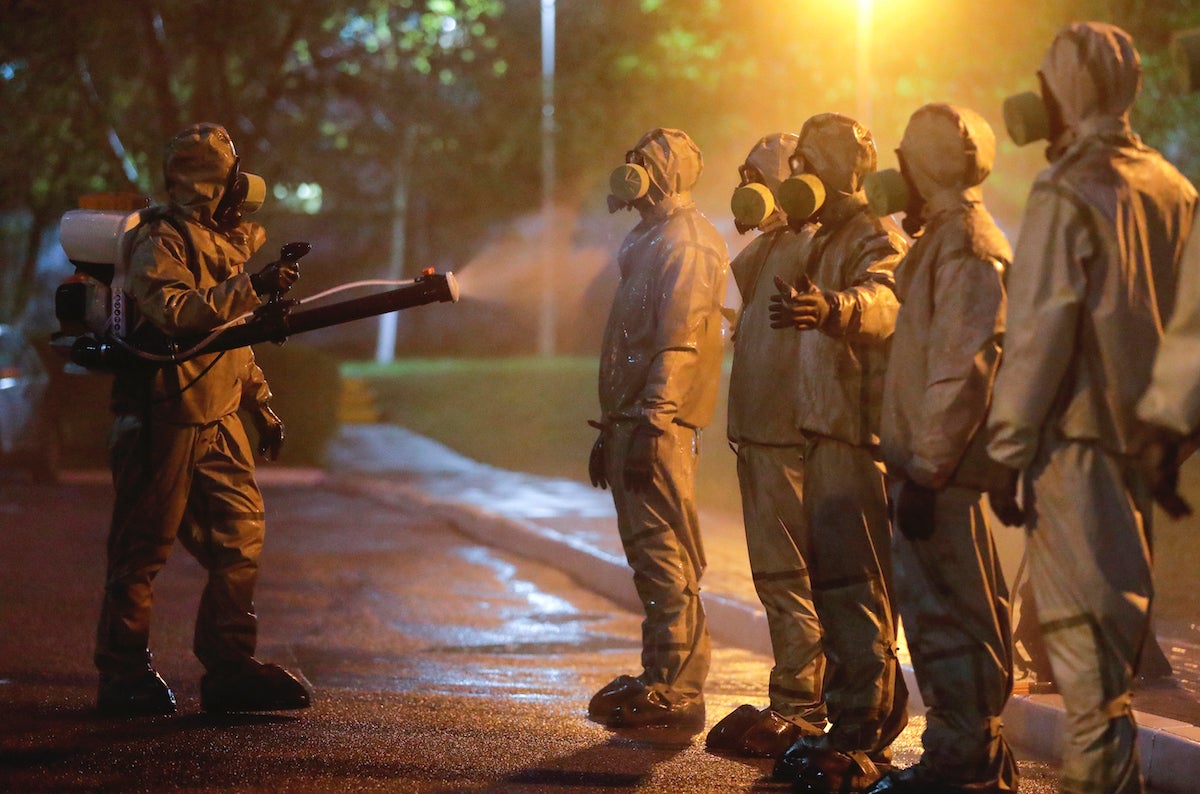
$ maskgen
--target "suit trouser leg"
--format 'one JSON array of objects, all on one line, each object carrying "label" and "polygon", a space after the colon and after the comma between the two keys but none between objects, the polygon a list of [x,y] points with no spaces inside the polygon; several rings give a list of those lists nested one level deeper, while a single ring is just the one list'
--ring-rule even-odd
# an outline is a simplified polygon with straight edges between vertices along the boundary
[{"label": "suit trouser leg", "polygon": [[193,457],[197,428],[156,422],[147,427],[140,416],[122,415],[115,417],[110,439],[110,456],[115,496],[107,547],[106,582],[98,625],[94,662],[103,676],[129,675],[145,670],[150,661],[149,640],[153,598],[152,581],[167,561],[187,505],[193,471]]},{"label": "suit trouser leg", "polygon": [[1139,479],[1114,458],[1092,444],[1046,440],[1030,472],[1029,562],[1043,638],[1066,709],[1066,739],[1060,782],[1061,791],[1118,794],[1142,791],[1135,727],[1129,701],[1133,668],[1146,631],[1152,591],[1151,569],[1144,522],[1151,507]]},{"label": "suit trouser leg", "polygon": [[809,546],[808,531],[803,507],[804,447],[794,446],[780,447],[744,443],[738,446],[738,472],[748,553],[755,588],[767,618],[774,659],[769,681],[770,708],[786,716],[800,716],[814,723],[826,719],[823,695],[824,660],[821,625],[814,607],[808,567],[801,550]]},{"label": "suit trouser leg", "polygon": [[950,486],[936,493],[933,532],[926,539],[910,539],[897,531],[893,539],[894,582],[907,640],[922,697],[927,708],[922,761],[942,779],[954,782],[996,782],[1002,792],[1017,790],[1017,763],[999,728],[999,718],[1012,690],[1012,640],[1008,592],[978,491]]},{"label": "suit trouser leg", "polygon": [[194,652],[207,670],[241,667],[252,658],[256,649],[257,621],[253,599],[259,568],[259,558],[265,534],[265,520],[263,500],[254,478],[253,451],[237,414],[232,414],[204,428],[200,437],[187,520],[180,534],[181,542],[208,572],[208,579],[202,595],[195,625]]},{"label": "suit trouser leg", "polygon": [[622,475],[634,424],[621,422],[609,428],[608,474],[616,509],[620,536],[646,616],[642,625],[642,651],[643,677],[647,684],[664,692],[670,698],[690,698],[701,694],[709,670],[711,650],[705,613],[701,601],[699,584],[705,560],[694,496],[695,467],[698,456],[698,432],[675,424],[659,439],[652,483],[644,492],[632,492],[624,487]]},{"label": "suit trouser leg", "polygon": [[890,593],[890,523],[882,470],[867,449],[826,438],[814,438],[806,450],[804,502],[811,541],[804,555],[809,564],[815,606],[824,631],[824,651],[833,671],[826,681],[826,700],[832,725],[825,742],[835,750],[883,751],[900,734],[907,722],[907,692],[897,659],[896,630]]}]

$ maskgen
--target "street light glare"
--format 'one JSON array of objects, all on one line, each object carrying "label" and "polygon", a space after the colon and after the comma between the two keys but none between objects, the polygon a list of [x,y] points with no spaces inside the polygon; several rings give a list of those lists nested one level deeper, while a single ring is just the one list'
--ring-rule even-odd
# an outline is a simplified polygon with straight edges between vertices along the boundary
[{"label": "street light glare", "polygon": [[872,17],[872,0],[857,0],[856,62],[856,112],[859,121],[869,124],[869,119],[871,112],[871,90],[870,83],[871,77]]}]

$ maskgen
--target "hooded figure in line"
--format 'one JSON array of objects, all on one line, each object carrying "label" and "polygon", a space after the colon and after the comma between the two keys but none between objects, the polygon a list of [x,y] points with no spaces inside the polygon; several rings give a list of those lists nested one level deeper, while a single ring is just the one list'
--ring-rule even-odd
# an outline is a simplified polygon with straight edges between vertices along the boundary
[{"label": "hooded figure in line", "polygon": [[722,306],[728,279],[728,250],[723,238],[699,211],[689,194],[702,170],[701,152],[681,130],[658,128],[643,135],[611,177],[610,209],[635,208],[641,219],[622,243],[618,256],[620,279],[603,337],[599,376],[600,429],[588,463],[592,484],[612,488],[620,536],[646,616],[642,626],[641,673],[617,676],[590,700],[589,718],[613,728],[657,726],[699,731],[705,722],[703,689],[710,663],[710,640],[699,585],[706,563],[693,490],[701,429],[711,421],[717,399],[721,369],[723,338]]},{"label": "hooded figure in line", "polygon": [[[989,419],[989,455],[1010,469],[1005,486],[990,493],[993,506],[1003,521],[1026,524],[1031,579],[1046,649],[1068,714],[1060,791],[1123,794],[1142,791],[1131,698],[1132,679],[1147,630],[1151,598],[1151,498],[1145,478],[1133,462],[1145,443],[1146,427],[1134,410],[1146,390],[1165,321],[1174,307],[1180,264],[1198,199],[1192,184],[1130,130],[1129,113],[1141,84],[1140,60],[1130,35],[1115,26],[1091,22],[1068,25],[1052,41],[1039,73],[1048,125],[1050,166],[1039,175],[1031,191],[1007,284],[1008,306],[1004,351]],[[1023,480],[1023,505],[1016,502],[1018,474]]]}]

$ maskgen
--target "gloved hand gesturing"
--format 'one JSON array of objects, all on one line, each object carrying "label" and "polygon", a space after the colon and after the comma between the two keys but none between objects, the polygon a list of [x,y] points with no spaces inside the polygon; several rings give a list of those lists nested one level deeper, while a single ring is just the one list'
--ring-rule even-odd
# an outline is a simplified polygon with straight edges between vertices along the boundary
[{"label": "gloved hand gesturing", "polygon": [[663,431],[648,422],[643,422],[635,428],[632,435],[623,473],[624,486],[633,493],[642,492],[648,490],[653,480],[655,462],[657,455],[656,449],[659,437],[663,435]]},{"label": "gloved hand gesturing", "polygon": [[814,285],[805,273],[794,287],[778,276],[773,279],[778,292],[771,297],[769,306],[770,324],[773,329],[794,328],[798,330],[808,330],[820,328],[829,317],[831,310],[831,302],[827,295]]},{"label": "gloved hand gesturing", "polygon": [[1180,449],[1183,441],[1180,435],[1166,428],[1152,426],[1149,440],[1139,457],[1137,465],[1145,478],[1152,497],[1173,520],[1191,515],[1191,505],[1178,493],[1179,467],[1181,463]]},{"label": "gloved hand gesturing", "polygon": [[252,417],[259,435],[258,454],[268,460],[274,461],[278,459],[283,444],[285,433],[284,424],[267,403],[260,403],[252,413]]},{"label": "gloved hand gesturing", "polygon": [[1024,525],[1026,518],[1025,512],[1018,501],[1017,494],[1020,472],[1015,469],[1008,469],[1002,482],[988,490],[989,503],[993,511],[999,520],[1007,526],[1016,527]]},{"label": "gloved hand gesturing", "polygon": [[607,489],[608,485],[607,473],[607,455],[605,443],[605,428],[601,423],[588,419],[588,424],[600,431],[591,449],[588,465],[589,478],[593,486],[602,489]]},{"label": "gloved hand gesturing", "polygon": [[911,480],[905,480],[900,484],[896,507],[896,524],[901,533],[910,540],[926,540],[934,534],[935,510],[937,491],[918,484]]}]

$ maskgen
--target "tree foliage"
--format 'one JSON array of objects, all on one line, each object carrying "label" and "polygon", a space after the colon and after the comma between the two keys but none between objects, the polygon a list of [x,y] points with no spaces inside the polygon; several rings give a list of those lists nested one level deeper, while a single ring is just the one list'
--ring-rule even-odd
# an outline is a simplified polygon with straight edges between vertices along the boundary
[{"label": "tree foliage", "polygon": [[[502,11],[500,0],[365,0],[356,3],[327,0],[277,0],[269,4],[212,3],[201,0],[3,0],[0,12],[0,106],[13,110],[0,115],[0,131],[16,156],[0,161],[0,211],[24,211],[28,218],[18,256],[9,245],[4,271],[17,286],[0,317],[18,317],[27,297],[41,235],[84,192],[128,190],[149,194],[161,188],[160,157],[164,142],[187,123],[214,120],[228,127],[247,165],[276,184],[319,182],[332,208],[375,206],[394,176],[391,165],[401,129],[419,130],[423,146],[455,147],[464,120],[479,100],[473,83],[502,72],[502,64],[487,54],[496,46],[489,27]],[[432,180],[429,158],[410,163],[425,180]]]},{"label": "tree foliage", "polygon": [[[493,223],[530,210],[540,202],[541,104],[540,0],[275,0],[268,4],[173,0],[0,0],[0,129],[8,154],[0,163],[0,319],[17,317],[29,296],[39,239],[83,192],[122,189],[151,193],[159,188],[162,142],[187,122],[212,119],[229,127],[247,164],[274,185],[320,184],[325,225],[349,248],[383,246],[395,212],[396,181],[405,179],[411,200],[403,207],[417,232],[409,244],[434,261],[457,257]],[[763,133],[798,129],[807,116],[826,110],[858,113],[858,4],[808,0],[616,0],[601,2],[558,2],[554,115],[560,202],[600,208],[608,171],[643,131],[658,126],[683,127],[698,141],[710,166],[700,187],[723,204],[745,150]],[[1177,93],[1165,48],[1173,31],[1200,25],[1200,9],[1188,0],[1043,0],[1034,10],[1023,0],[949,4],[918,0],[874,0],[869,43],[870,106],[866,112],[886,166],[910,113],[925,102],[942,100],[971,105],[991,121],[1004,141],[999,109],[1004,95],[1036,87],[1035,71],[1056,28],[1074,18],[1111,20],[1133,32],[1143,56],[1146,83],[1135,112],[1135,128],[1194,179],[1200,179],[1200,98]],[[1001,213],[1017,213],[1041,153],[1004,145],[989,189],[998,192]]]}]

